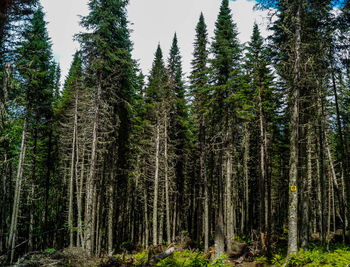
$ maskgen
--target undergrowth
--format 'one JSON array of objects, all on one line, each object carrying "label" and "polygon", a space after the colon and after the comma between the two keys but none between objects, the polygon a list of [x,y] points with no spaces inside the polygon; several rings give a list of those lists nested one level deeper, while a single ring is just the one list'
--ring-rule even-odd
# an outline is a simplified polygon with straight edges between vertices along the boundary
[{"label": "undergrowth", "polygon": [[[186,249],[181,251],[175,251],[174,254],[158,262],[155,266],[164,267],[221,267],[225,267],[229,266],[226,262],[226,254],[213,261],[211,261],[205,257],[205,255],[202,251],[196,250],[190,250]],[[128,266],[141,266],[148,261],[148,250],[144,250],[136,254],[126,256],[123,262],[132,263]],[[121,260],[121,255],[115,255],[115,258]]]},{"label": "undergrowth", "polygon": [[[350,247],[342,245],[334,245],[328,250],[321,246],[311,244],[308,250],[300,249],[297,255],[293,255],[289,260],[286,266],[292,267],[297,266],[332,266],[343,267],[350,266]],[[276,266],[282,266],[286,261],[286,254],[274,254],[270,263]]]}]

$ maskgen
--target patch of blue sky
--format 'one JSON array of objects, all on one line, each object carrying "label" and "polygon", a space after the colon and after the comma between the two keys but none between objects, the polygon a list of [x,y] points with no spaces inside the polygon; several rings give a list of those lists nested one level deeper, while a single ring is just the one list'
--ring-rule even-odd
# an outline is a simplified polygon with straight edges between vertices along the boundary
[{"label": "patch of blue sky", "polygon": [[[261,8],[275,8],[277,4],[280,1],[276,0],[246,0],[248,1],[252,1],[256,2],[259,6]],[[345,4],[348,1],[346,0],[332,0],[330,4],[333,7],[342,8]]]}]

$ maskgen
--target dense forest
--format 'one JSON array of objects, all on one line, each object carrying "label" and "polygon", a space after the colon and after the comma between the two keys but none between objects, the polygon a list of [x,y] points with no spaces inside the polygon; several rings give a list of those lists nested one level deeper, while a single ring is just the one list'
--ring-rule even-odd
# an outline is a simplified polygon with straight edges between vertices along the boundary
[{"label": "dense forest", "polygon": [[60,85],[60,67],[54,60],[51,42],[47,31],[44,12],[38,0],[3,0],[0,8],[0,264],[11,264],[26,253],[53,248],[81,247],[90,255],[111,255],[125,249],[175,243],[185,238],[190,239],[190,247],[213,252],[216,258],[231,251],[234,240],[257,241],[263,253],[271,253],[285,239],[288,256],[298,253],[299,248],[307,249],[316,240],[326,248],[336,238],[339,243],[350,244],[350,2],[325,0],[259,0],[255,8],[269,10],[271,35],[266,39],[261,36],[259,26],[255,24],[249,43],[240,43],[236,24],[227,0],[222,0],[212,40],[208,36],[205,15],[199,14],[198,25],[188,25],[195,29],[191,75],[183,75],[181,49],[175,32],[169,55],[163,55],[161,46],[156,43],[153,65],[149,74],[143,74],[132,54],[133,47],[127,15],[128,0],[89,0],[89,14],[80,20],[86,31],[75,34],[81,48],[74,55],[65,83]]}]

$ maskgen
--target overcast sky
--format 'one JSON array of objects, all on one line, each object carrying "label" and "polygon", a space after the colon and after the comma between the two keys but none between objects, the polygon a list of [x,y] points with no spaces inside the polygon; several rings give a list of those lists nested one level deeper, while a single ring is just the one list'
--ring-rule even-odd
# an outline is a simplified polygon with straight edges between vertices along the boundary
[{"label": "overcast sky", "polygon": [[[187,76],[191,69],[190,64],[192,57],[195,29],[201,11],[203,12],[208,28],[210,39],[213,35],[214,27],[222,0],[130,0],[128,11],[128,18],[131,24],[130,27],[132,29],[131,38],[134,44],[133,54],[133,58],[139,60],[141,68],[147,76],[151,67],[157,45],[160,43],[162,48],[164,57],[167,59],[174,32],[177,33],[181,53],[183,60],[183,69]],[[88,15],[88,0],[40,0],[46,12],[46,20],[48,23],[48,29],[53,45],[53,52],[56,59],[60,64],[62,72],[62,82],[67,74],[74,52],[79,48],[79,44],[73,41],[73,35],[84,30],[79,25],[80,16]],[[259,24],[262,34],[266,37],[267,15],[267,11],[252,11],[255,4],[255,0],[236,0],[230,2],[234,21],[238,25],[239,38],[242,43],[247,42],[250,38],[254,21]]]}]

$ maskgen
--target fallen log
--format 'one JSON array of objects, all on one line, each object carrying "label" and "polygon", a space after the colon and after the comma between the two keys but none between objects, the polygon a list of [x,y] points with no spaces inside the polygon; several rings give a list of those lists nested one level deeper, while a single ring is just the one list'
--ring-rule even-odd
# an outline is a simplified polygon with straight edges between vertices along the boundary
[{"label": "fallen log", "polygon": [[152,249],[149,250],[148,258],[147,262],[146,262],[141,266],[143,267],[150,266],[152,262],[153,263],[155,264],[156,263],[163,259],[164,259],[170,256],[174,253],[175,249],[176,248],[173,247],[169,248],[163,252],[159,254],[152,257],[151,258],[152,253]]},{"label": "fallen log", "polygon": [[174,253],[175,249],[176,248],[172,247],[168,249],[158,255],[153,257],[153,261],[156,263],[161,260],[166,258],[170,256]]}]

